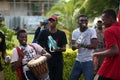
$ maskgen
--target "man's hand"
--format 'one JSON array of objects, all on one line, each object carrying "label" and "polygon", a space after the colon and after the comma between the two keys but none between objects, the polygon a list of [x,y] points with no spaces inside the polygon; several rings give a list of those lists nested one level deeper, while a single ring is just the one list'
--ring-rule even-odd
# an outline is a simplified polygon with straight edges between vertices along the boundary
[{"label": "man's hand", "polygon": [[35,55],[33,59],[37,59],[43,55],[37,55],[39,54]]},{"label": "man's hand", "polygon": [[4,61],[5,65],[8,65],[10,62],[11,58],[8,54],[6,57],[5,55],[5,60]]},{"label": "man's hand", "polygon": [[53,50],[56,52],[58,52],[62,50],[60,49],[62,48],[58,47],[57,48]]},{"label": "man's hand", "polygon": [[97,53],[94,53],[93,58],[94,70],[96,70],[98,65],[99,58]]},{"label": "man's hand", "polygon": [[79,43],[78,45],[74,45],[72,46],[72,50],[75,50],[80,48],[81,46]]}]

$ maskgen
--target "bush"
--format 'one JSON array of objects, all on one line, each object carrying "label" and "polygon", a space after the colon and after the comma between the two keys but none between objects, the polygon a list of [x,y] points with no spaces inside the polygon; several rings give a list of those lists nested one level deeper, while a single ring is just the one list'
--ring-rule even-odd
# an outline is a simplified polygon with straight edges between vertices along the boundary
[{"label": "bush", "polygon": [[14,46],[15,45],[13,41],[12,42],[12,38],[15,33],[13,30],[11,30],[8,28],[7,27],[3,21],[2,26],[0,31],[5,35],[6,41],[5,39],[6,43],[7,49],[12,49]]}]

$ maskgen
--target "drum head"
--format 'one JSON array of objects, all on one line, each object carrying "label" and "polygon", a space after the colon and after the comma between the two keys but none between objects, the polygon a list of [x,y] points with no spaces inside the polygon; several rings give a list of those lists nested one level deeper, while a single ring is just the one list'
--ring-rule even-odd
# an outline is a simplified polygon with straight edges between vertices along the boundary
[{"label": "drum head", "polygon": [[40,56],[40,57],[36,59],[31,59],[33,60],[29,61],[27,65],[30,67],[31,67],[41,64],[47,60],[47,57],[45,56]]}]

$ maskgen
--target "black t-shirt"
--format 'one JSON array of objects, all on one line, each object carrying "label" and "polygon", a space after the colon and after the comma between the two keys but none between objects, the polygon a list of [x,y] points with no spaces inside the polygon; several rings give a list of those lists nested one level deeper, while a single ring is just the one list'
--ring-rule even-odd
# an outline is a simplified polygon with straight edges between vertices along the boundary
[{"label": "black t-shirt", "polygon": [[6,49],[5,36],[1,31],[0,33],[0,51],[5,51]]},{"label": "black t-shirt", "polygon": [[40,35],[39,35],[37,40],[42,47],[47,49],[45,50],[50,53],[52,55],[52,59],[49,59],[55,61],[59,61],[63,60],[62,53],[63,52],[50,52],[48,45],[48,36],[51,35],[56,42],[58,47],[62,47],[62,46],[67,44],[67,40],[66,36],[64,32],[60,30],[56,30],[58,31],[54,33],[49,32],[49,30],[43,30]]}]

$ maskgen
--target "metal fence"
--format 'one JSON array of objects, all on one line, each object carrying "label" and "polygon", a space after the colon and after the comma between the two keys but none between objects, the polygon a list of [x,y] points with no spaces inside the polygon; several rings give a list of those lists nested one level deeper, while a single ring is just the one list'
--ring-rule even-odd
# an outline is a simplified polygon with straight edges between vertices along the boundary
[{"label": "metal fence", "polygon": [[4,16],[5,23],[8,28],[13,29],[17,29],[18,28],[23,29],[24,28],[30,33],[34,32],[39,25],[40,25],[40,21],[42,21],[46,18],[45,17],[39,16]]}]

